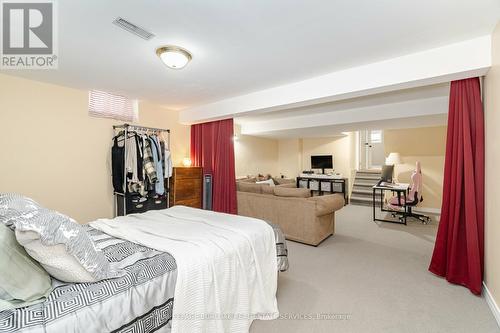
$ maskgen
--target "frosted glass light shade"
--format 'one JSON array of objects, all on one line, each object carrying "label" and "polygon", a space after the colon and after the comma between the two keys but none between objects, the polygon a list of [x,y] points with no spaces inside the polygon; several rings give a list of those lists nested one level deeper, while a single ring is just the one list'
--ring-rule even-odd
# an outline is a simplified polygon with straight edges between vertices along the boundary
[{"label": "frosted glass light shade", "polygon": [[186,50],[180,47],[174,46],[165,46],[157,49],[156,52],[159,57],[166,66],[173,69],[181,69],[187,65],[192,58],[192,55]]}]

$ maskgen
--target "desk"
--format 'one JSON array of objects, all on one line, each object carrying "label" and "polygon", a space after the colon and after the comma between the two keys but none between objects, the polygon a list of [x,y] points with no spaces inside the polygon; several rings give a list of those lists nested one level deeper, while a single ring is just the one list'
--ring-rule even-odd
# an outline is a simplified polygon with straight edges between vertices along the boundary
[{"label": "desk", "polygon": [[[389,222],[390,223],[407,224],[406,215],[408,214],[404,214],[404,217],[401,222],[385,219],[380,219],[376,218],[376,192],[380,190],[380,210],[383,212],[396,212],[392,210],[384,209],[384,191],[389,191],[396,192],[398,197],[398,201],[401,202],[401,196],[403,196],[403,202],[406,202],[408,190],[409,190],[409,184],[404,183],[392,184],[386,184],[380,183],[372,187],[373,193],[373,203],[372,201],[373,209],[373,221]],[[403,206],[405,213],[407,212],[407,206],[405,205]]]}]

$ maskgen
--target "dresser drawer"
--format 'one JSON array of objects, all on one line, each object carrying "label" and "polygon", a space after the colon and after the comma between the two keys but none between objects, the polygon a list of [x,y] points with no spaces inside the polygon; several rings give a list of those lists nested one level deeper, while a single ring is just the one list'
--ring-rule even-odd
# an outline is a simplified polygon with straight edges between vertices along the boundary
[{"label": "dresser drawer", "polygon": [[187,178],[182,180],[182,184],[177,184],[174,195],[176,201],[181,200],[191,199],[196,197],[197,198],[201,198],[202,180],[200,179],[191,179]]},{"label": "dresser drawer", "polygon": [[184,179],[200,179],[202,176],[202,168],[198,167],[188,167],[184,168],[175,168],[175,173],[174,177],[179,180]]},{"label": "dresser drawer", "polygon": [[203,186],[202,171],[202,167],[173,167],[173,176],[170,180],[170,206],[179,205],[183,205],[198,208],[202,208],[202,190]]}]

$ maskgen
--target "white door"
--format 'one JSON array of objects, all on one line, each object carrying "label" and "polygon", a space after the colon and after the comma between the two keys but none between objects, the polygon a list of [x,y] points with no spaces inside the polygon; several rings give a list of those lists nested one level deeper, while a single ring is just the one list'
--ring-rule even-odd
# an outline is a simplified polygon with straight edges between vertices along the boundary
[{"label": "white door", "polygon": [[361,146],[359,150],[360,154],[359,160],[360,162],[360,169],[364,169],[368,170],[373,169],[380,169],[384,165],[385,159],[385,155],[383,141],[383,130],[365,130],[359,132],[360,138],[359,142]]}]

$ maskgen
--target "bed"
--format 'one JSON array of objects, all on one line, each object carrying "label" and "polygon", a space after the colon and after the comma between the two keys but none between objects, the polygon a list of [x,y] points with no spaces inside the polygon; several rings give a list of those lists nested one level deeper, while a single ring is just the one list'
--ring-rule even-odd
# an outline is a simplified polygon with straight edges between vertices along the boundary
[{"label": "bed", "polygon": [[[87,225],[86,230],[98,248],[102,250],[108,260],[126,271],[124,276],[93,283],[64,283],[53,279],[53,290],[44,302],[23,308],[0,312],[0,332],[170,332],[171,328],[178,269],[176,261],[173,256],[168,253],[110,235]],[[271,225],[276,242],[276,269],[282,272],[288,269],[287,249],[283,234],[277,225]]]}]

